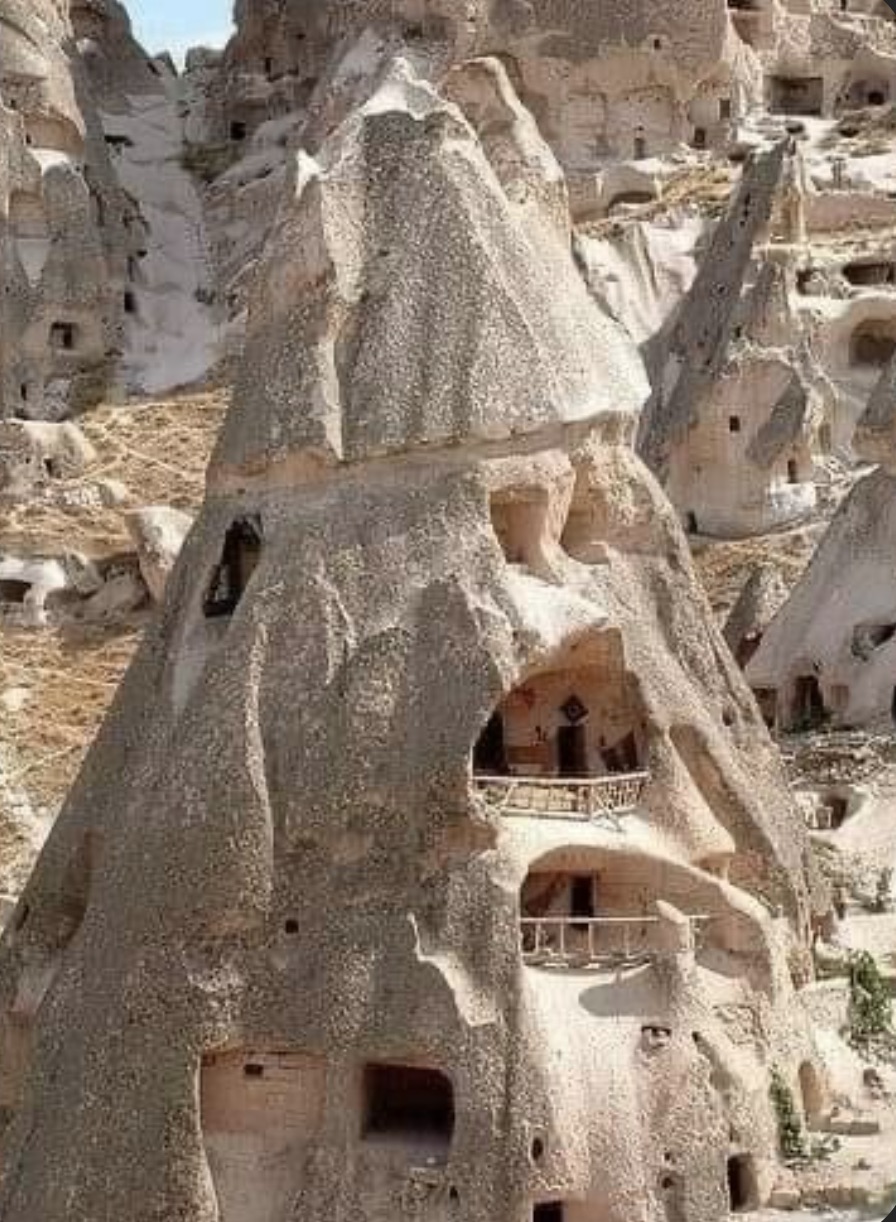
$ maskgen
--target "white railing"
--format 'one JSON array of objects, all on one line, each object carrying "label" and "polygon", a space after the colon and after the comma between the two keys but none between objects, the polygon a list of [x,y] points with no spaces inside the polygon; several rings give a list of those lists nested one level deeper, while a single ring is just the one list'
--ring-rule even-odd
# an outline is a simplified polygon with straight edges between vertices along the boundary
[{"label": "white railing", "polygon": [[610,774],[598,777],[571,778],[553,778],[479,775],[474,778],[476,787],[488,803],[504,814],[567,818],[588,820],[631,812],[639,805],[649,778],[647,771],[628,774]]},{"label": "white railing", "polygon": [[[657,936],[663,923],[658,916],[604,917],[595,918],[553,917],[520,918],[523,962],[533,966],[572,968],[597,968],[611,966],[633,966],[650,961],[663,949]],[[688,916],[692,928],[695,946],[699,945],[700,929],[711,917],[702,914]]]},{"label": "white railing", "polygon": [[840,825],[842,818],[838,820],[834,807],[827,805],[821,805],[804,811],[804,819],[807,829],[817,831],[829,831],[836,830]]}]

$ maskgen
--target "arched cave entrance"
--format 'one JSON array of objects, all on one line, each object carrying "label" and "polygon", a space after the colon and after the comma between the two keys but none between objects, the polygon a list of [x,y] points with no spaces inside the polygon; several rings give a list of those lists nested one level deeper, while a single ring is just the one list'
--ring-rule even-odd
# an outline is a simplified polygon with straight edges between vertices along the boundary
[{"label": "arched cave entrance", "polygon": [[896,353],[896,320],[869,320],[856,327],[850,338],[850,361],[853,366],[866,366],[876,368],[881,368],[887,365]]},{"label": "arched cave entrance", "polygon": [[641,767],[644,751],[640,702],[624,662],[621,634],[613,631],[594,634],[566,648],[550,668],[531,674],[501,702],[484,728],[473,750],[473,767],[476,774],[578,778],[637,773]]}]

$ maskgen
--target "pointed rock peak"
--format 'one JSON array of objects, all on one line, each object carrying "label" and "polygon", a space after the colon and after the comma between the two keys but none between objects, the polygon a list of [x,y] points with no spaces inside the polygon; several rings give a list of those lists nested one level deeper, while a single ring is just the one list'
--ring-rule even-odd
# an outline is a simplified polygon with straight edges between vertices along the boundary
[{"label": "pointed rock peak", "polygon": [[882,372],[869,399],[867,406],[856,427],[853,444],[856,454],[867,462],[879,464],[891,473],[896,474],[896,356],[894,356]]},{"label": "pointed rock peak", "polygon": [[758,642],[766,628],[787,599],[789,591],[788,586],[778,566],[772,563],[764,563],[756,566],[750,574],[727,619],[723,634],[732,651],[742,664],[745,659],[741,651],[752,641]]},{"label": "pointed rock peak", "polygon": [[[296,173],[296,189],[275,226],[251,311],[243,371],[213,465],[212,478],[260,472],[287,459],[305,469],[416,449],[504,439],[548,426],[639,409],[648,389],[642,361],[632,341],[594,305],[564,243],[541,240],[548,230],[507,193],[524,163],[534,175],[536,129],[526,127],[527,157],[496,172],[478,135],[461,111],[399,62],[375,95],[320,149],[316,166],[301,158]],[[502,150],[520,147],[505,138]]]},{"label": "pointed rock peak", "polygon": [[[742,179],[713,235],[711,243],[672,330],[661,365],[664,371],[640,421],[639,452],[661,479],[667,478],[671,451],[695,423],[708,393],[726,362],[738,327],[743,325],[745,310],[744,296],[757,244],[765,238],[790,158],[790,141],[782,141],[754,156],[744,169]],[[762,284],[754,302],[746,302],[746,313],[758,322],[774,281]]]}]

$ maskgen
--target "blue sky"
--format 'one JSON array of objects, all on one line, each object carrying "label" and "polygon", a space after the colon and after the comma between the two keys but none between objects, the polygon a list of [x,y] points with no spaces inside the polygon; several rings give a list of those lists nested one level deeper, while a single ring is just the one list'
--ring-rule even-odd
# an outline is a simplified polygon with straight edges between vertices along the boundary
[{"label": "blue sky", "polygon": [[232,0],[125,0],[138,39],[151,54],[168,48],[178,59],[188,47],[198,44],[223,45],[231,29]]}]

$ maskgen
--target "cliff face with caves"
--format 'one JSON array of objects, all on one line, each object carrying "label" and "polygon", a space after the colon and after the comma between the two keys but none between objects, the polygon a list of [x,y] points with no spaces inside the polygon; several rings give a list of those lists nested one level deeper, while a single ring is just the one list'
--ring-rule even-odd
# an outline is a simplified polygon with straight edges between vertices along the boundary
[{"label": "cliff face with caves", "polygon": [[396,1210],[448,1219],[519,1219],[559,1201],[572,1219],[706,1222],[766,1197],[776,1176],[777,1128],[767,1089],[772,1061],[794,1082],[816,1057],[796,990],[807,981],[810,906],[805,837],[756,706],[713,625],[672,508],[631,447],[636,414],[649,389],[640,356],[625,332],[593,303],[571,259],[568,184],[499,60],[460,61],[436,88],[410,57],[391,55],[378,83],[314,149],[295,157],[250,306],[243,371],[209,471],[205,503],[169,584],[167,596],[21,898],[0,952],[4,1176],[0,1212],[8,1222],[66,1222],[391,1217]]}]

